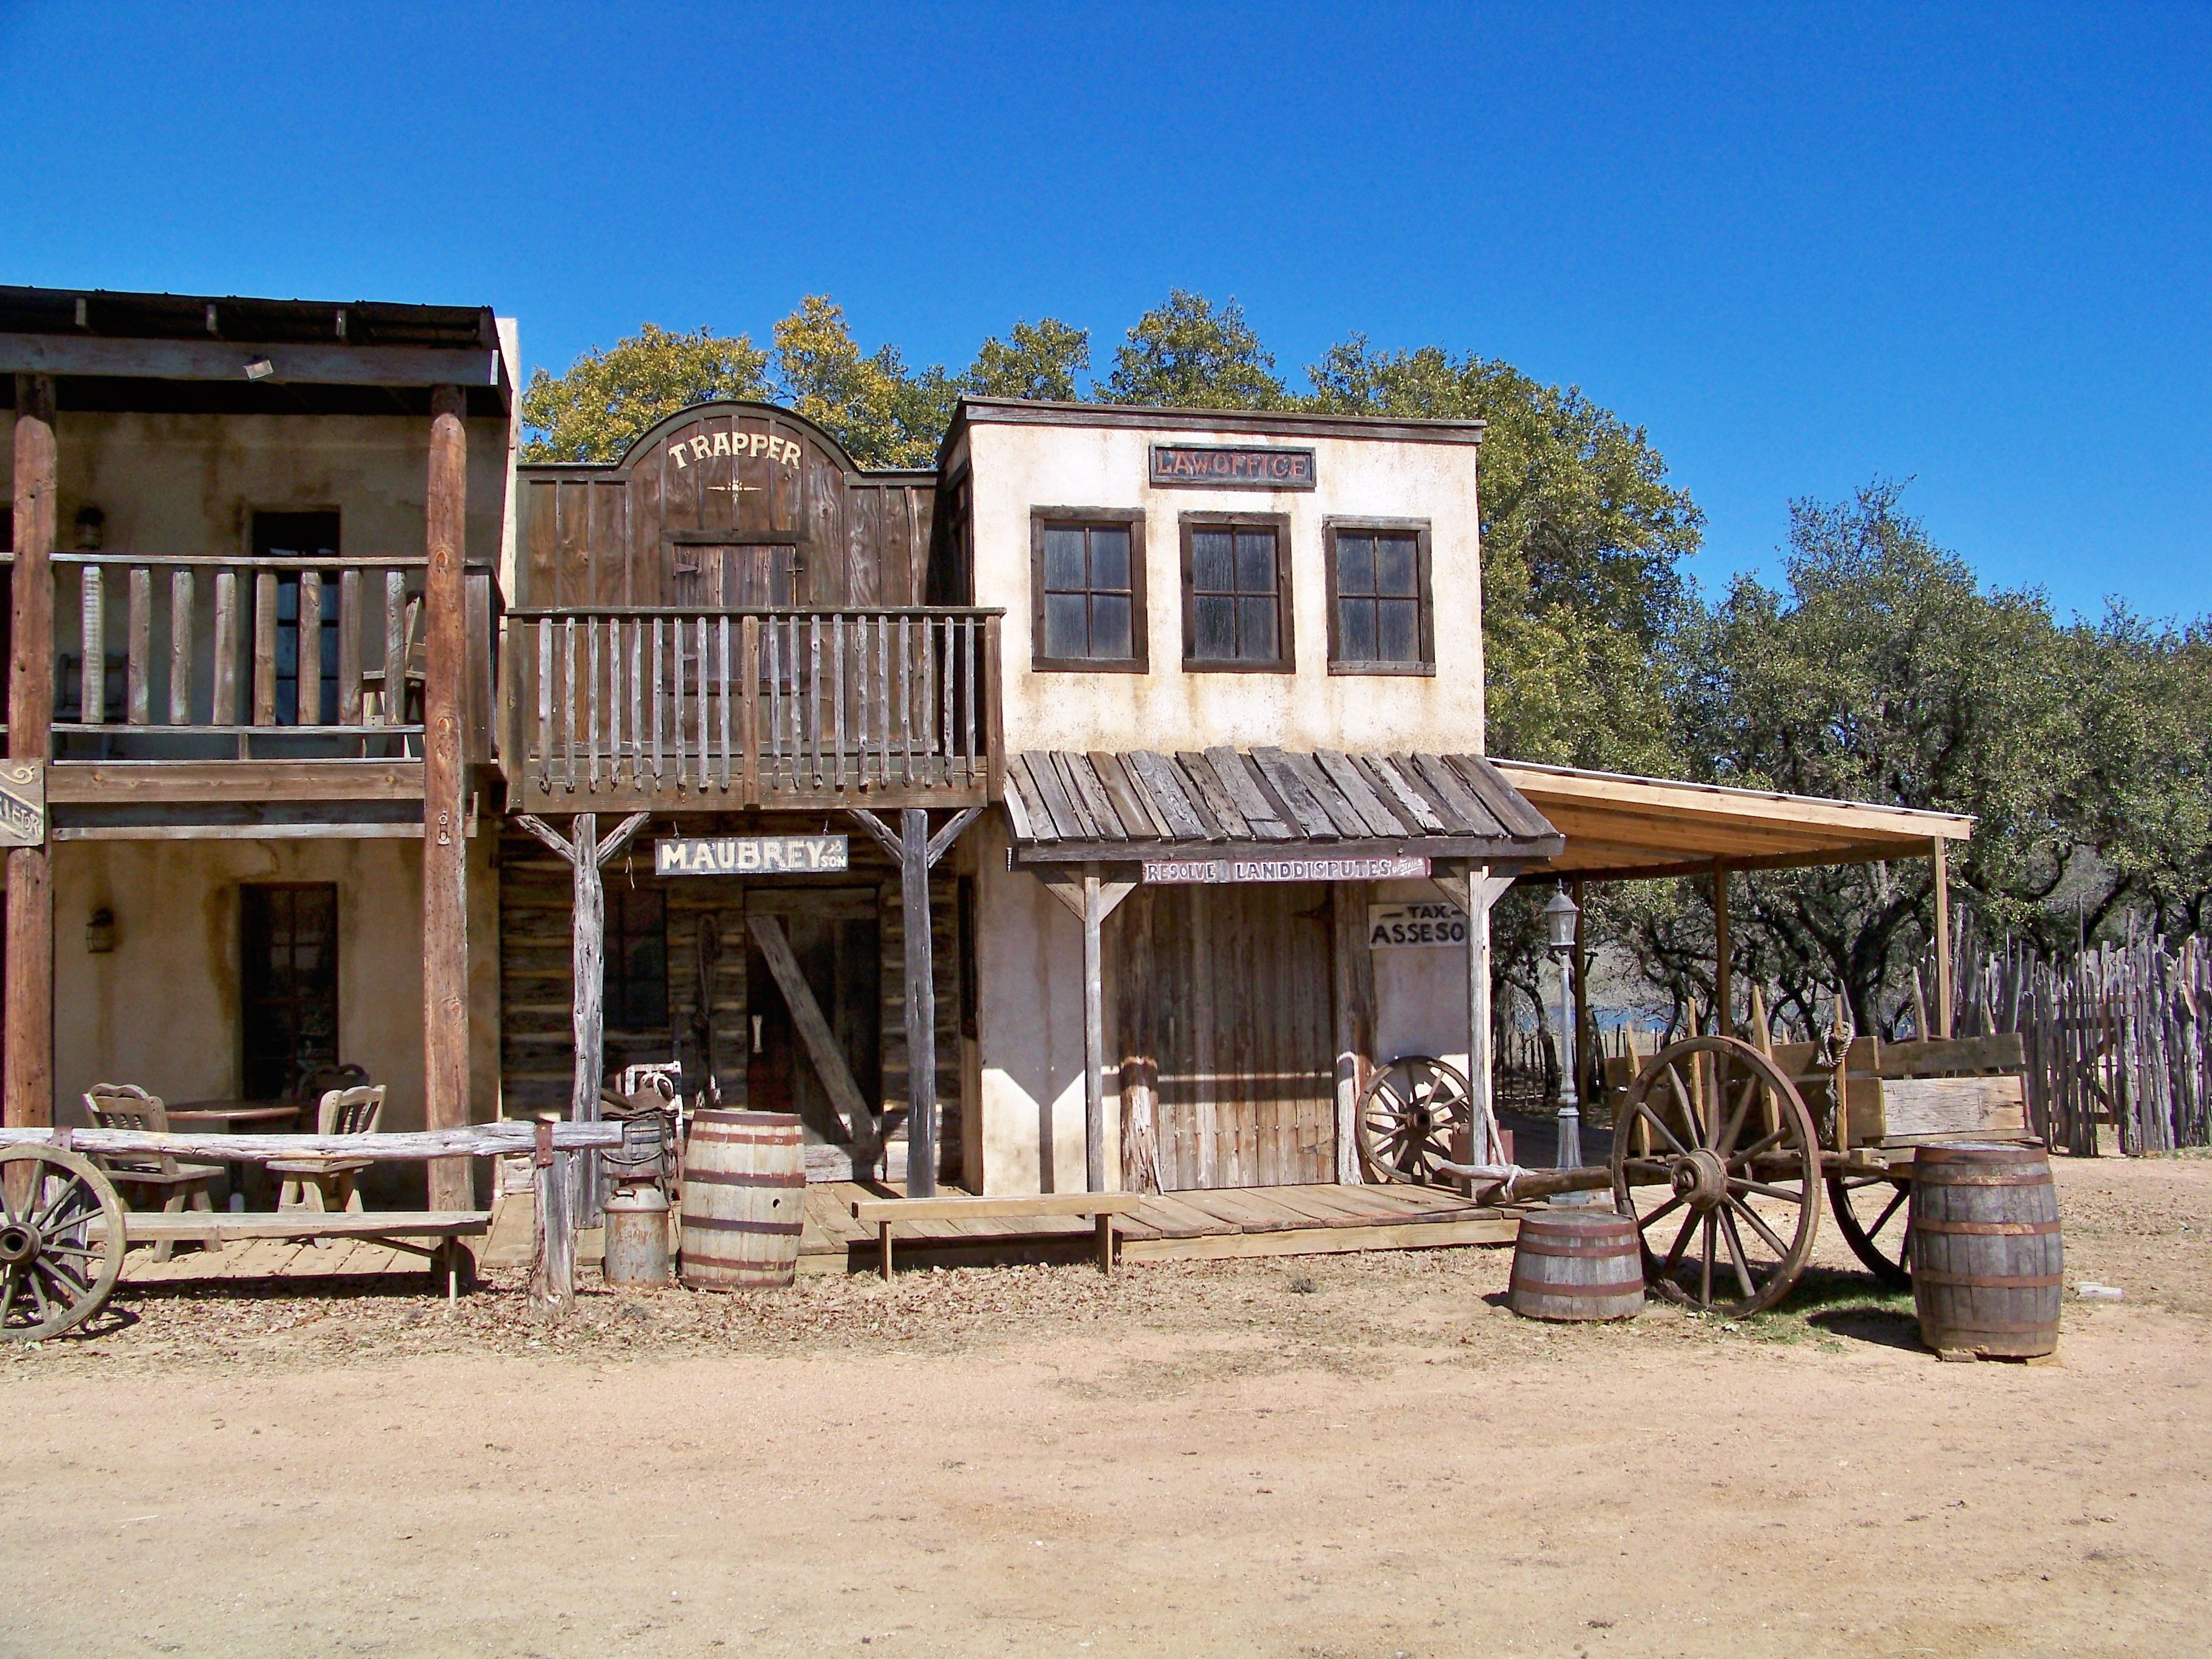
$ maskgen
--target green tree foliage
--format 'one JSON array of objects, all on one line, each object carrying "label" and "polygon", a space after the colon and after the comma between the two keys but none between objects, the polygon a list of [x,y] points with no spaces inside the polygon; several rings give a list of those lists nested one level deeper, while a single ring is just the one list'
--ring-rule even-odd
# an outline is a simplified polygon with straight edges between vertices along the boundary
[{"label": "green tree foliage", "polygon": [[987,338],[979,349],[975,361],[957,383],[961,392],[976,396],[1044,401],[1073,401],[1077,396],[1076,376],[1089,370],[1091,354],[1089,330],[1077,329],[1048,316],[1032,325],[1024,319],[1015,323],[1009,339]]},{"label": "green tree foliage", "polygon": [[523,396],[522,416],[526,435],[523,459],[534,461],[614,461],[637,435],[659,421],[696,403],[718,399],[757,399],[769,395],[767,355],[754,347],[748,336],[720,337],[704,327],[690,333],[672,332],[647,322],[636,336],[624,338],[605,352],[593,347],[556,378],[542,367],[534,369]]},{"label": "green tree foliage", "polygon": [[941,366],[910,373],[896,347],[887,344],[871,355],[863,355],[839,307],[824,295],[805,298],[798,309],[774,326],[774,362],[779,399],[832,433],[862,467],[920,467],[932,464],[957,392]]},{"label": "green tree foliage", "polygon": [[1292,406],[1288,392],[1274,371],[1274,359],[1245,321],[1243,310],[1233,297],[1218,309],[1202,295],[1176,289],[1165,303],[1145,313],[1129,331],[1105,385],[1103,402],[1147,406],[1227,409],[1280,409]]}]

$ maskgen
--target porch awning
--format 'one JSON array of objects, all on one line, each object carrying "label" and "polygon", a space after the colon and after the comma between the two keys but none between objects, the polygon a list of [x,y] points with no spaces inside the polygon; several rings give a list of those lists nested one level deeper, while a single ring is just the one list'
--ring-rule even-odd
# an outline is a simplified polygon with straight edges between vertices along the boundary
[{"label": "porch awning", "polygon": [[1492,769],[1565,835],[1565,848],[1549,858],[1546,871],[1595,879],[1640,878],[1710,872],[1717,858],[1734,869],[1773,868],[1929,857],[1937,841],[1965,840],[1972,831],[1973,817],[1883,805],[1640,777],[1500,759]]},{"label": "porch awning", "polygon": [[1521,868],[1559,855],[1567,845],[1560,834],[1491,763],[1477,754],[1352,755],[1334,750],[1237,750],[1222,745],[1198,752],[1028,750],[1008,757],[1005,804],[1017,863],[1114,862],[1242,856],[1281,859],[1454,859]]}]

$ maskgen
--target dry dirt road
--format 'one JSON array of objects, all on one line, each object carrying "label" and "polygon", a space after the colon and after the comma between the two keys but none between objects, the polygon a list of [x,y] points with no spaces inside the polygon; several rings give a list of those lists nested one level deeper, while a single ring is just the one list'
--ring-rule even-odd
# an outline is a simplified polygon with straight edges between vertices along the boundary
[{"label": "dry dirt road", "polygon": [[376,1295],[137,1292],[106,1333],[0,1356],[0,1653],[46,1656],[964,1654],[1367,1656],[1492,1655],[2200,1655],[2212,1649],[2212,1161],[2061,1164],[2070,1277],[2123,1285],[2124,1304],[2069,1304],[2059,1365],[1942,1365],[1914,1346],[1909,1309],[1843,1272],[1814,1275],[1792,1306],[1738,1328],[1663,1314],[1622,1328],[1547,1329],[1498,1310],[1508,1257],[1496,1250],[1146,1269],[1025,1268],[807,1284],[765,1299],[592,1296],[561,1333],[532,1323],[511,1291],[467,1298],[458,1316],[398,1286]]}]

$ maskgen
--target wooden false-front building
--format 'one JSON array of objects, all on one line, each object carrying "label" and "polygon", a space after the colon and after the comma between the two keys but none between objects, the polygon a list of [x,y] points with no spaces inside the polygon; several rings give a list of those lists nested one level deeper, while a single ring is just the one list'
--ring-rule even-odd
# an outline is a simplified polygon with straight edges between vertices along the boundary
[{"label": "wooden false-front building", "polygon": [[[389,1086],[386,1128],[597,1107],[625,1067],[676,1064],[687,1097],[799,1115],[813,1174],[1007,1193],[1141,1185],[1172,1189],[1362,1180],[1351,1124],[1368,1076],[1397,1054],[1435,1054],[1487,1085],[1489,902],[1528,872],[1638,876],[1930,852],[1967,830],[1960,819],[1494,763],[1484,755],[1478,424],[967,400],[928,471],[869,472],[793,410],[714,403],[665,419],[607,465],[520,461],[515,331],[487,310],[0,289],[0,386],[12,395],[7,896],[6,1112],[10,1124],[72,1120],[94,1081],[137,1082],[172,1101],[269,1097],[319,1062],[357,1062]],[[431,1201],[467,1203],[466,1171],[437,1170]]]}]

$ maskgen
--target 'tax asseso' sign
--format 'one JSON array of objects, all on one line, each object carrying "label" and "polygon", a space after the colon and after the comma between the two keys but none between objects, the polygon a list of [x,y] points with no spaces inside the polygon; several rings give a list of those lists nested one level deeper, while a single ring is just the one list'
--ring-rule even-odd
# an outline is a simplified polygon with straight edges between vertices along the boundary
[{"label": "'tax asseso' sign", "polygon": [[848,836],[841,836],[666,838],[655,842],[655,875],[746,875],[842,872],[849,868]]},{"label": "'tax asseso' sign", "polygon": [[1371,905],[1368,907],[1368,943],[1370,949],[1432,946],[1454,946],[1464,949],[1468,942],[1467,916],[1455,906],[1440,901]]}]

